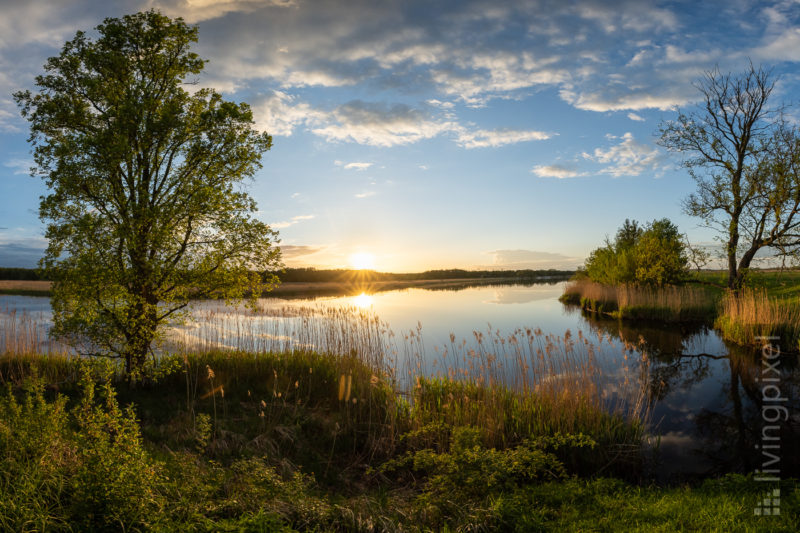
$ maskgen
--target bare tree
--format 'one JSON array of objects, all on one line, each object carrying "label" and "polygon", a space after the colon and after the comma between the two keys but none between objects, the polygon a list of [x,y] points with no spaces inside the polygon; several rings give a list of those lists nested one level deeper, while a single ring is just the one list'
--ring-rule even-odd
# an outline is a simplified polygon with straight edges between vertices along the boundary
[{"label": "bare tree", "polygon": [[707,226],[717,229],[725,246],[724,252],[727,260],[729,288],[738,289],[757,252],[763,248],[771,248],[779,255],[794,254],[800,242],[800,178],[797,171],[800,166],[800,140],[797,129],[785,120],[782,106],[768,107],[768,101],[775,87],[776,79],[769,70],[751,65],[742,74],[722,74],[718,68],[708,72],[696,85],[702,96],[702,105],[688,114],[680,112],[676,120],[662,123],[659,129],[661,146],[685,155],[684,164],[697,185],[697,191],[686,199],[683,206],[686,213],[701,218]]}]

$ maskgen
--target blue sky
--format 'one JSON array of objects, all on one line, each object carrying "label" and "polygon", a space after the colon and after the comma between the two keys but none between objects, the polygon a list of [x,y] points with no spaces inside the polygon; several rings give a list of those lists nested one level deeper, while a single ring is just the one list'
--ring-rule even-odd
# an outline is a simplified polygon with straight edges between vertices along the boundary
[{"label": "blue sky", "polygon": [[800,53],[800,1],[771,2],[523,1],[430,2],[426,1],[181,0],[110,2],[103,0],[72,1],[56,8],[38,0],[2,0],[0,12],[0,266],[33,266],[45,244],[37,211],[44,184],[27,174],[31,159],[26,126],[11,98],[12,91],[31,87],[43,63],[79,30],[90,30],[105,18],[152,8],[200,26],[196,51],[209,62],[198,84],[218,88],[228,99],[250,103],[259,127],[272,134],[274,143],[250,189],[264,220],[280,231],[286,266],[349,267],[358,253],[380,271],[417,271],[433,268],[573,268],[627,217],[643,221],[669,216],[696,243],[712,243],[715,234],[681,213],[680,201],[695,188],[678,159],[655,144],[658,123],[675,117],[677,108],[690,109],[699,95],[692,82],[717,64],[722,71],[741,72],[749,62],[773,68],[780,79],[773,100],[797,103]]}]

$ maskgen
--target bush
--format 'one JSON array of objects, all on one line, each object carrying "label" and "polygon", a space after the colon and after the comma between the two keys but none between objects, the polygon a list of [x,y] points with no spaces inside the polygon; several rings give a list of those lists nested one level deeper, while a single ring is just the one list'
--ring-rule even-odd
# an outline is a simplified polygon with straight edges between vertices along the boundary
[{"label": "bush", "polygon": [[26,380],[22,402],[18,401],[9,387],[4,397],[0,398],[0,491],[0,529],[7,531],[36,530],[43,531],[63,527],[66,518],[62,502],[67,493],[66,483],[69,473],[75,469],[74,444],[68,437],[68,413],[65,407],[66,399],[60,395],[53,403],[45,400],[43,382],[35,376]]},{"label": "bush", "polygon": [[140,430],[132,409],[121,410],[109,381],[102,385],[99,403],[95,401],[95,383],[86,369],[81,380],[82,396],[74,410],[66,410],[66,397],[58,394],[53,401],[47,401],[42,381],[35,374],[25,385],[20,402],[10,388],[0,403],[0,530],[53,530],[77,526],[88,531],[114,531],[146,528],[159,518],[163,499],[157,490],[160,479],[158,467],[143,448]]},{"label": "bush", "polygon": [[614,242],[607,240],[605,245],[592,251],[585,264],[585,269],[589,279],[595,282],[610,285],[625,284],[629,283],[656,286],[678,283],[684,281],[688,273],[688,258],[685,244],[675,224],[665,218],[650,223],[642,229],[636,221],[627,220],[618,231]]},{"label": "bush", "polygon": [[134,526],[146,525],[157,515],[162,503],[157,487],[160,475],[158,467],[143,448],[140,429],[132,406],[128,406],[124,411],[120,409],[115,392],[108,377],[101,386],[99,401],[95,401],[95,383],[89,372],[85,370],[81,379],[82,399],[73,412],[77,425],[75,440],[80,467],[72,480],[74,518],[89,529],[127,530]]}]

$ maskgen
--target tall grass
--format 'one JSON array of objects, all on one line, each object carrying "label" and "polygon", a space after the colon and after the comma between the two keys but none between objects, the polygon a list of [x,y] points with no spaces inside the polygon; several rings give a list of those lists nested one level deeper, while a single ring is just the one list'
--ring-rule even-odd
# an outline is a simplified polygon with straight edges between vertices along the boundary
[{"label": "tall grass", "polygon": [[797,350],[800,339],[800,302],[794,299],[777,298],[769,296],[766,289],[759,288],[755,289],[743,289],[737,294],[730,291],[724,295],[721,302],[722,313],[715,322],[715,327],[720,330],[724,337],[738,344],[760,346],[764,344],[764,337],[778,337],[784,350]]},{"label": "tall grass", "polygon": [[[639,452],[647,429],[646,356],[640,364],[605,370],[596,359],[597,347],[581,334],[554,336],[529,327],[504,334],[497,330],[474,332],[472,340],[451,338],[449,344],[437,345],[431,354],[424,345],[420,323],[416,329],[398,336],[373,313],[356,307],[316,307],[247,310],[215,307],[196,311],[197,323],[171,329],[161,346],[161,356],[154,362],[150,373],[161,376],[167,390],[185,390],[184,410],[189,416],[184,439],[197,439],[198,421],[195,415],[204,409],[213,414],[211,443],[218,448],[240,449],[241,445],[216,438],[236,429],[217,420],[226,418],[225,409],[237,402],[259,417],[248,439],[255,439],[257,431],[291,426],[298,410],[324,412],[336,431],[326,425],[332,451],[344,445],[369,455],[391,453],[403,433],[421,431],[431,424],[481,426],[486,446],[504,449],[533,436],[583,433],[602,445],[603,455],[595,463],[608,462],[622,450]],[[0,379],[19,380],[40,361],[31,356],[40,341],[29,317],[18,316],[7,333],[0,365]],[[44,378],[62,383],[76,376],[66,352],[52,351]]]},{"label": "tall grass", "polygon": [[650,319],[670,322],[689,321],[700,321],[713,319],[717,311],[717,299],[711,291],[698,286],[677,286],[649,287],[625,284],[612,286],[600,284],[586,280],[575,280],[568,284],[561,299],[565,303],[580,304],[585,310],[626,319]]}]

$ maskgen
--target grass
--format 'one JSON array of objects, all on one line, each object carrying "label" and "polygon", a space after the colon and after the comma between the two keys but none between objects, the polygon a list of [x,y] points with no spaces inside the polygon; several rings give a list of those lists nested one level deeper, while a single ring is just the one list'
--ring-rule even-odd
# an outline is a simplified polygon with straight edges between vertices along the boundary
[{"label": "grass", "polygon": [[702,321],[712,319],[716,314],[717,303],[715,291],[704,287],[689,285],[682,286],[646,287],[631,285],[608,286],[586,280],[574,280],[568,284],[561,298],[561,302],[578,304],[588,311],[607,315],[617,318],[635,320],[657,320],[667,322],[681,322]]},{"label": "grass", "polygon": [[650,453],[647,443],[648,397],[638,383],[647,383],[647,358],[623,369],[618,396],[608,397],[602,391],[607,379],[594,359],[595,345],[581,334],[557,336],[526,328],[502,336],[498,331],[475,332],[473,344],[453,337],[427,361],[419,330],[393,337],[375,316],[357,309],[322,310],[296,307],[277,312],[208,312],[206,327],[175,329],[164,342],[162,356],[149,364],[143,381],[129,384],[114,361],[83,360],[56,344],[47,344],[37,316],[4,313],[0,362],[0,382],[8,389],[0,401],[0,529],[19,530],[373,531],[492,530],[709,530],[796,531],[799,494],[796,482],[784,482],[781,517],[755,517],[752,512],[765,487],[752,479],[733,476],[694,487],[650,487],[640,477]]},{"label": "grass", "polygon": [[[294,531],[429,531],[434,530],[629,531],[797,531],[800,489],[794,480],[781,482],[781,516],[754,516],[753,510],[764,495],[765,484],[744,476],[730,476],[696,486],[656,487],[605,477],[586,476],[575,459],[600,446],[586,435],[528,432],[512,446],[491,447],[491,431],[471,423],[481,421],[468,409],[449,410],[441,404],[461,392],[475,405],[486,399],[486,389],[422,379],[412,406],[396,398],[353,360],[337,360],[309,353],[291,357],[248,357],[242,362],[223,354],[187,357],[189,371],[166,372],[160,381],[130,388],[96,363],[61,385],[62,395],[57,395],[29,370],[13,393],[4,393],[0,403],[0,527],[9,530],[87,529],[92,530]],[[22,378],[19,368],[47,368],[58,356],[46,358],[16,355],[14,380]],[[342,365],[354,370],[349,395],[339,387]],[[82,366],[74,360],[59,363],[51,375]],[[316,385],[293,385],[291,378],[317,376]],[[118,406],[136,399],[135,407],[126,411]],[[514,395],[506,391],[504,397],[513,403]],[[389,419],[398,424],[389,431]],[[0,361],[7,368],[9,355]]]},{"label": "grass", "polygon": [[762,337],[773,336],[779,337],[781,346],[788,352],[800,349],[800,271],[753,271],[748,278],[748,286],[735,294],[719,287],[725,282],[724,272],[703,272],[698,275],[698,283],[658,288],[639,287],[627,285],[607,286],[584,279],[574,280],[569,283],[560,299],[563,303],[579,305],[586,311],[625,320],[655,320],[668,323],[701,322],[714,326],[723,339],[745,346],[762,346]]},{"label": "grass", "polygon": [[797,347],[800,340],[800,306],[795,298],[774,298],[765,288],[744,289],[736,296],[729,293],[722,297],[720,314],[714,324],[724,337],[738,344],[758,346],[763,345],[763,337],[778,337],[781,347]]}]

